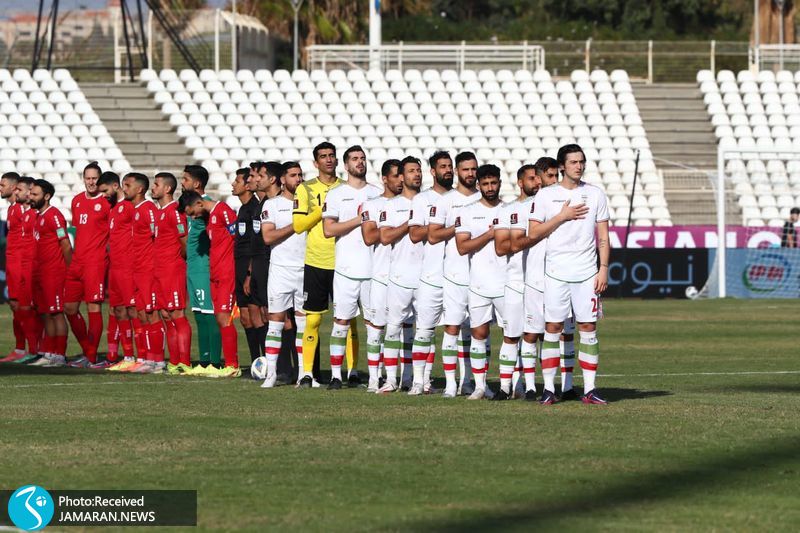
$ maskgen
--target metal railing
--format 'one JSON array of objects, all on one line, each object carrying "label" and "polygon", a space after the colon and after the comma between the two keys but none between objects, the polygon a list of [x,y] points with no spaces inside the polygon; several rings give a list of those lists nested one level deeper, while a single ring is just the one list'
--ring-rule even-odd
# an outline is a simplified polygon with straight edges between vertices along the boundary
[{"label": "metal railing", "polygon": [[751,46],[749,50],[749,60],[751,65],[757,69],[776,70],[790,70],[795,71],[800,70],[800,44],[763,44],[758,46]]}]

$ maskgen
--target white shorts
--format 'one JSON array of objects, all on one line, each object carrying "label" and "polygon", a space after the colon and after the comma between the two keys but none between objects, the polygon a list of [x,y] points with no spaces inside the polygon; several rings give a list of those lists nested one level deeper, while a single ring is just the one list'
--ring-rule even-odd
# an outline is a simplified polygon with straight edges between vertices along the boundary
[{"label": "white shorts", "polygon": [[525,333],[541,334],[545,332],[544,303],[544,293],[526,285],[524,291],[524,304],[525,320],[524,329]]},{"label": "white shorts", "polygon": [[297,311],[302,311],[304,302],[303,291],[303,284],[304,266],[293,267],[270,264],[267,290],[268,300],[268,310],[272,313],[277,313],[286,311],[293,308]]},{"label": "white shorts", "polygon": [[387,325],[401,326],[412,321],[415,313],[415,304],[417,289],[402,287],[390,281],[387,290],[386,298],[387,308]]},{"label": "white shorts", "polygon": [[465,322],[469,315],[469,300],[470,294],[469,287],[456,284],[446,279],[443,284],[443,325],[458,326]]},{"label": "white shorts", "polygon": [[364,316],[365,320],[371,320],[368,310],[370,299],[370,284],[371,280],[362,280],[352,279],[335,272],[333,279],[333,315],[335,319],[344,320],[349,320],[359,315],[359,303],[364,310]]},{"label": "white shorts", "polygon": [[504,334],[506,337],[515,338],[521,337],[523,333],[525,318],[523,291],[525,286],[515,287],[506,286],[504,290],[504,308],[502,313],[504,320],[503,324]]},{"label": "white shorts", "polygon": [[386,325],[387,321],[387,311],[386,307],[388,286],[385,283],[372,279],[370,283],[370,300],[368,308],[368,313],[371,317],[370,322],[377,327],[382,327]]},{"label": "white shorts", "polygon": [[417,316],[416,327],[419,329],[435,329],[439,323],[442,317],[443,305],[443,289],[423,282],[421,282],[417,292],[415,305]]},{"label": "white shorts", "polygon": [[469,309],[470,327],[473,328],[491,323],[494,316],[499,324],[503,324],[504,297],[502,296],[491,298],[482,296],[470,291],[468,296],[469,300]]},{"label": "white shorts", "polygon": [[581,323],[592,323],[597,321],[600,296],[595,293],[594,288],[595,277],[594,276],[582,282],[565,282],[546,276],[544,296],[545,308],[545,318],[547,322],[565,322],[570,315],[571,309],[576,322]]}]

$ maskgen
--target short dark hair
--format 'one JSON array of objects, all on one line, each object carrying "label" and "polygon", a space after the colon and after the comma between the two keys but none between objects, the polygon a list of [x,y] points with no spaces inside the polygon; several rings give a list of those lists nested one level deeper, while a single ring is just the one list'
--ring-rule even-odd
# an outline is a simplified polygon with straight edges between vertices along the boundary
[{"label": "short dark hair", "polygon": [[400,161],[399,169],[400,173],[404,173],[405,169],[405,166],[411,164],[415,163],[421,167],[421,160],[413,156],[408,156]]},{"label": "short dark hair", "polygon": [[387,176],[391,171],[392,167],[397,167],[399,171],[401,165],[401,161],[397,159],[389,159],[384,161],[381,167],[381,176]]},{"label": "short dark hair", "polygon": [[168,194],[174,194],[177,189],[177,179],[172,173],[168,172],[160,172],[155,175],[154,179],[160,179],[166,182],[170,190]]},{"label": "short dark hair", "polygon": [[571,153],[575,153],[579,152],[583,154],[585,159],[585,154],[580,146],[576,144],[568,144],[559,148],[556,159],[560,166],[565,163],[567,155]]},{"label": "short dark hair", "polygon": [[102,173],[97,183],[99,187],[99,185],[109,185],[113,184],[120,185],[120,179],[119,175],[111,171],[107,171]]},{"label": "short dark hair", "polygon": [[0,178],[0,179],[4,179],[18,182],[21,176],[17,173],[12,171],[13,172],[7,172],[3,174]]},{"label": "short dark hair", "polygon": [[254,170],[255,171],[259,171],[261,167],[265,167],[266,163],[263,161],[254,161],[249,164],[250,169]]},{"label": "short dark hair", "polygon": [[202,196],[195,191],[183,191],[181,195],[178,200],[178,211],[185,214],[186,207],[197,202],[198,200],[202,200]]},{"label": "short dark hair", "polygon": [[455,160],[456,166],[465,161],[473,160],[477,162],[477,158],[474,153],[469,151],[465,151],[457,154]]},{"label": "short dark hair", "polygon": [[97,170],[97,172],[101,175],[102,175],[102,171],[97,161],[93,161],[84,167],[82,175],[85,175],[86,171],[92,169]]},{"label": "short dark hair", "polygon": [[430,167],[433,168],[440,159],[447,159],[452,161],[450,154],[446,151],[442,150],[438,150],[429,157],[428,162]]},{"label": "short dark hair", "polygon": [[477,172],[477,181],[487,177],[495,177],[499,179],[501,175],[500,167],[492,164],[485,164],[478,167]]},{"label": "short dark hair", "polygon": [[302,171],[301,165],[296,161],[285,161],[281,166],[281,176],[286,175],[290,169],[294,168],[301,168]]},{"label": "short dark hair", "polygon": [[350,147],[344,152],[343,157],[344,162],[347,162],[349,157],[351,153],[356,152],[361,152],[365,154],[366,156],[366,153],[363,148],[359,145],[354,145]]},{"label": "short dark hair", "polygon": [[35,183],[35,179],[33,177],[27,176],[22,176],[17,180],[19,185],[19,183],[21,183],[26,185],[30,187]]},{"label": "short dark hair", "polygon": [[323,141],[313,148],[312,155],[313,153],[313,159],[316,161],[319,151],[326,149],[333,150],[335,157],[336,153],[336,147],[331,143],[327,141]]},{"label": "short dark hair", "polygon": [[532,170],[538,174],[538,172],[536,172],[536,168],[534,165],[530,164],[523,164],[518,170],[516,175],[518,180],[521,180],[526,172],[530,170]]},{"label": "short dark hair", "polygon": [[207,170],[203,166],[197,165],[186,165],[184,168],[184,172],[190,175],[192,179],[200,183],[200,184],[203,189],[207,186],[209,179],[209,175]]},{"label": "short dark hair", "polygon": [[541,157],[533,165],[538,175],[540,175],[547,171],[548,169],[553,168],[558,169],[559,166],[558,161],[550,157]]},{"label": "short dark hair", "polygon": [[791,208],[790,213],[791,214],[796,214],[800,215],[800,207],[793,207],[795,208]]},{"label": "short dark hair", "polygon": [[39,186],[43,191],[45,195],[49,194],[51,199],[55,196],[55,189],[53,185],[49,181],[42,179],[37,179],[33,182],[35,186]]},{"label": "short dark hair", "polygon": [[149,189],[150,185],[149,178],[145,175],[141,173],[136,172],[132,172],[125,175],[123,179],[132,178],[135,182],[141,186],[145,192]]},{"label": "short dark hair", "polygon": [[267,170],[268,175],[279,179],[283,173],[283,165],[276,161],[271,161],[264,163]]},{"label": "short dark hair", "polygon": [[250,175],[250,171],[253,164],[254,163],[251,163],[251,167],[245,167],[237,169],[235,175],[238,176],[240,175],[245,177],[246,178]]}]

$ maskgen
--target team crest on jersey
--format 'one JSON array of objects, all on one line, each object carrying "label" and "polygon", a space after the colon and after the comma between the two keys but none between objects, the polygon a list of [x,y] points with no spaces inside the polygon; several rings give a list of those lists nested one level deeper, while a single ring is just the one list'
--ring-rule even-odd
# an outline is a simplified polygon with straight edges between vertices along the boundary
[{"label": "team crest on jersey", "polygon": [[100,211],[101,209],[101,205],[99,204],[95,204],[94,209],[96,211]]},{"label": "team crest on jersey", "polygon": [[436,215],[436,206],[432,206],[430,207],[429,216],[431,217],[435,217]]},{"label": "team crest on jersey", "polygon": [[217,218],[215,215],[211,217],[211,222],[212,224],[216,223],[217,219]]},{"label": "team crest on jersey", "polygon": [[299,207],[299,201],[296,197],[293,201],[293,209],[298,209]]},{"label": "team crest on jersey", "polygon": [[497,225],[499,223],[499,219],[498,218],[494,218],[492,221],[492,225]]},{"label": "team crest on jersey", "polygon": [[322,207],[322,211],[325,212],[327,211],[327,202],[324,202]]},{"label": "team crest on jersey", "polygon": [[385,222],[387,219],[387,215],[385,211],[383,211],[380,213],[379,220],[381,222]]},{"label": "team crest on jersey", "polygon": [[135,215],[134,219],[138,221],[140,217],[140,214],[137,212]]},{"label": "team crest on jersey", "polygon": [[242,222],[238,223],[238,232],[240,236],[243,236],[246,232],[246,223]]},{"label": "team crest on jersey", "polygon": [[460,227],[461,225],[461,217],[459,216],[458,215],[455,219],[455,227]]},{"label": "team crest on jersey", "polygon": [[124,206],[120,205],[118,208],[118,212],[122,213],[124,210]]},{"label": "team crest on jersey", "polygon": [[361,214],[361,218],[362,222],[365,222],[370,220],[369,213],[368,211],[363,211]]},{"label": "team crest on jersey", "polygon": [[517,224],[518,222],[518,218],[517,213],[512,213],[510,217],[510,223],[513,224]]}]

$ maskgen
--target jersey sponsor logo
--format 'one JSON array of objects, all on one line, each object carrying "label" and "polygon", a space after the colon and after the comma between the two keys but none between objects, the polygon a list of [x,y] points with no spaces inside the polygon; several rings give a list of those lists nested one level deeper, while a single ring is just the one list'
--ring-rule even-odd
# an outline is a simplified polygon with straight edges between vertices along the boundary
[{"label": "jersey sponsor logo", "polygon": [[238,224],[238,232],[240,236],[241,236],[245,235],[246,231],[246,224],[245,222],[241,222],[239,223]]},{"label": "jersey sponsor logo", "polygon": [[387,215],[386,211],[382,211],[380,214],[379,221],[381,222],[385,222],[387,219]]},{"label": "jersey sponsor logo", "polygon": [[510,217],[510,223],[513,224],[517,224],[518,222],[518,218],[517,213],[512,213]]}]

